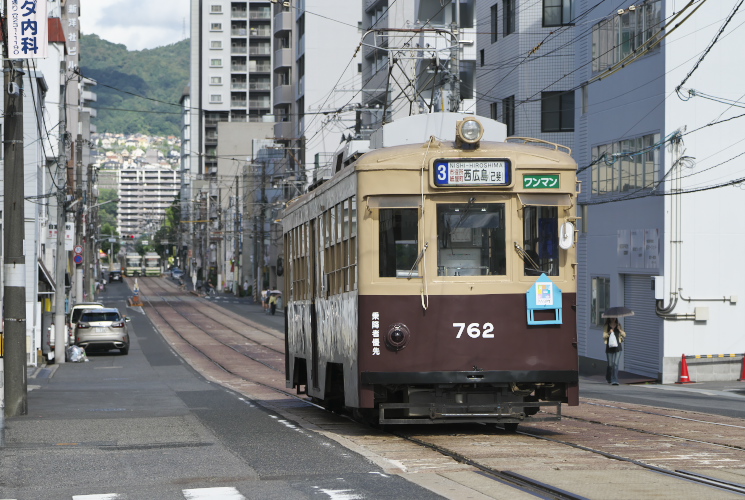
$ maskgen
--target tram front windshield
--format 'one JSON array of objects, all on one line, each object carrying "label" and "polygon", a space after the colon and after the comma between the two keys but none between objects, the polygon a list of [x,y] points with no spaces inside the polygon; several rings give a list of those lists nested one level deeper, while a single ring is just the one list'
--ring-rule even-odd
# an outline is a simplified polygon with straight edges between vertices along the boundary
[{"label": "tram front windshield", "polygon": [[506,275],[505,205],[500,203],[481,204],[473,203],[451,203],[437,205],[438,257],[438,276],[471,276]]}]

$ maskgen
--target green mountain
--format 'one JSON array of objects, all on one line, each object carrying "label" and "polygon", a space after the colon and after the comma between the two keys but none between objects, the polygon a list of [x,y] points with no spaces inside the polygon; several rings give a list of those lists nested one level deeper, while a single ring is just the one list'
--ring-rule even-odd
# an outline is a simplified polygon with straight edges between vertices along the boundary
[{"label": "green mountain", "polygon": [[99,133],[108,132],[129,134],[140,133],[159,136],[180,135],[181,112],[178,104],[189,80],[189,38],[171,45],[138,51],[128,51],[126,46],[109,42],[94,34],[80,37],[81,70],[82,74],[99,82],[94,89],[98,101],[92,105],[97,111],[97,117],[92,121]]}]

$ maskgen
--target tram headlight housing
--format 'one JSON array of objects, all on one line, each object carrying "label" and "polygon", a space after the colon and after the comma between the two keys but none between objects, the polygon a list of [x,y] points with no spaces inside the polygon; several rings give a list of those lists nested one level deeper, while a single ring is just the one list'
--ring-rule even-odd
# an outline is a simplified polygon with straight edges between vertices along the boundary
[{"label": "tram headlight housing", "polygon": [[385,338],[387,348],[394,351],[400,351],[406,346],[410,338],[410,332],[407,326],[399,323],[391,325],[389,328]]},{"label": "tram headlight housing", "polygon": [[478,144],[482,137],[484,132],[483,126],[476,118],[466,118],[466,119],[458,121],[456,125],[456,141],[459,145],[463,144],[474,145],[478,145]]}]

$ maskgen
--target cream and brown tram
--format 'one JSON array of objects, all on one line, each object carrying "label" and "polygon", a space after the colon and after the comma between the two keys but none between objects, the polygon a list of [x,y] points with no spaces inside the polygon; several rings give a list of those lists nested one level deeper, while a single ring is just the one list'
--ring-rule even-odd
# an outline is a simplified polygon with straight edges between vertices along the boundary
[{"label": "cream and brown tram", "polygon": [[538,140],[512,138],[501,142],[481,141],[482,119],[468,118],[458,121],[455,140],[442,140],[433,136],[427,141],[372,150],[341,169],[330,179],[289,203],[283,216],[286,312],[286,385],[308,395],[330,408],[345,407],[383,424],[479,421],[499,423],[512,430],[529,416],[560,418],[561,403],[578,405],[578,359],[575,314],[576,281],[575,212],[577,192],[576,165],[567,148]]}]

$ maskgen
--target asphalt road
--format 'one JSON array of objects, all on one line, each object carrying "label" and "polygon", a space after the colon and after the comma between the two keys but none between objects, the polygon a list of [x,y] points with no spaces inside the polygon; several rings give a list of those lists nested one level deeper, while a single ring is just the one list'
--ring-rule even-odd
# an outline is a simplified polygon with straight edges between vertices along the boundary
[{"label": "asphalt road", "polygon": [[[397,476],[388,475],[365,458],[316,433],[309,432],[237,394],[204,380],[172,351],[141,310],[126,307],[127,286],[117,283],[109,285],[100,299],[108,306],[115,306],[133,319],[129,325],[132,346],[126,357],[117,352],[90,354],[86,363],[69,363],[37,370],[29,380],[28,415],[6,419],[5,447],[0,452],[0,499],[70,499],[78,495],[121,495],[91,498],[162,499],[223,498],[290,499],[323,498],[430,499],[437,495]],[[268,321],[284,321],[280,315],[261,319]]]}]

